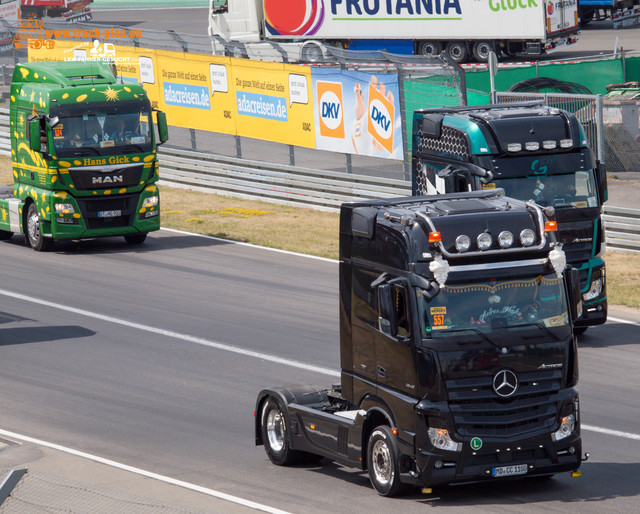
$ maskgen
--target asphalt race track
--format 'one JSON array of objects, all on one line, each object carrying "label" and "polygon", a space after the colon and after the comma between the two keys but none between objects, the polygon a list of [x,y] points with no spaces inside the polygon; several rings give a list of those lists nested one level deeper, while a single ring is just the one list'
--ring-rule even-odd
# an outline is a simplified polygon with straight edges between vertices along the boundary
[{"label": "asphalt race track", "polygon": [[[0,428],[51,442],[293,512],[421,512],[428,506],[451,507],[453,512],[541,512],[545,511],[632,512],[640,495],[640,406],[637,399],[640,371],[640,325],[611,321],[605,326],[589,330],[580,342],[580,384],[584,447],[592,455],[578,480],[565,474],[545,482],[527,480],[436,489],[431,496],[417,495],[395,500],[380,499],[369,486],[367,475],[324,461],[319,465],[290,468],[273,467],[253,440],[253,412],[255,397],[261,387],[299,383],[329,385],[338,379],[337,263],[164,230],[149,237],[146,244],[134,250],[120,238],[58,244],[52,253],[37,253],[24,247],[22,236],[0,244],[0,257],[4,263],[0,291]],[[611,317],[640,321],[640,316],[611,312]]]}]

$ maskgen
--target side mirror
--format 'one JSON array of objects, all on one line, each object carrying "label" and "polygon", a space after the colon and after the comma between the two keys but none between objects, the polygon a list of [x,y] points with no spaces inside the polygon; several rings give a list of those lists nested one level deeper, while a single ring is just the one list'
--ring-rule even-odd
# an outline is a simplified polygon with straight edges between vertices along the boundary
[{"label": "side mirror", "polygon": [[157,117],[157,121],[159,140],[158,144],[162,144],[166,142],[169,138],[168,133],[168,127],[167,123],[166,114],[162,111],[156,111]]},{"label": "side mirror", "polygon": [[380,331],[393,337],[397,336],[397,323],[398,325],[397,315],[394,303],[394,298],[395,286],[387,284],[383,284],[378,287],[379,319],[379,327]]},{"label": "side mirror", "polygon": [[42,148],[41,137],[41,132],[40,119],[36,117],[28,121],[29,147],[33,151],[41,152]]},{"label": "side mirror", "polygon": [[583,299],[581,291],[579,271],[574,268],[568,268],[565,272],[568,294],[569,306],[571,313],[572,320],[575,324],[575,321],[582,317],[583,311]]},{"label": "side mirror", "polygon": [[222,14],[228,12],[228,0],[211,0],[211,12],[214,14]]},{"label": "side mirror", "polygon": [[607,201],[608,197],[607,182],[606,169],[603,163],[598,162],[595,171],[599,197],[600,205],[602,205]]}]

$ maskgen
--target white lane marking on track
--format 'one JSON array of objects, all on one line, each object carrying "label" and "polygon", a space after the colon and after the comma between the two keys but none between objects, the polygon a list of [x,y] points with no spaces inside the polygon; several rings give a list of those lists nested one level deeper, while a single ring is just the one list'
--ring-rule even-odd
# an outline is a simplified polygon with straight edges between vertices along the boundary
[{"label": "white lane marking on track", "polygon": [[225,493],[161,475],[104,458],[45,441],[16,433],[0,429],[0,435],[60,451],[79,457],[87,459],[119,469],[164,482],[173,485],[185,488],[224,500],[238,504],[249,508],[275,514],[286,514],[286,511],[284,511],[231,495]]},{"label": "white lane marking on track", "polygon": [[281,253],[304,258],[319,260],[326,262],[339,263],[338,260],[317,256],[289,251],[280,249],[261,246],[248,243],[235,241],[226,239],[183,231],[174,229],[170,229],[162,227],[161,230],[191,236],[209,239],[219,241],[226,243],[255,248],[258,249]]},{"label": "white lane marking on track", "polygon": [[[58,309],[109,322],[190,342],[246,356],[253,357],[288,366],[334,377],[339,377],[340,373],[334,370],[272,355],[248,350],[230,345],[188,335],[161,329],[83,310],[50,302],[5,290],[0,289],[0,294],[9,297]],[[620,437],[640,440],[640,435],[617,431],[589,425],[582,425],[583,429],[614,435]],[[631,324],[638,325],[637,323],[621,319],[619,321]]]},{"label": "white lane marking on track", "polygon": [[249,350],[223,343],[154,327],[92,312],[63,305],[5,290],[0,289],[0,294],[9,297],[29,302],[104,321],[178,339],[209,347],[285,365],[296,368],[336,377],[340,376],[339,372],[326,368],[265,353]]},{"label": "white lane marking on track", "polygon": [[628,324],[640,327],[640,323],[615,317],[607,316],[607,321],[612,321],[614,322]]},{"label": "white lane marking on track", "polygon": [[612,435],[618,437],[640,441],[640,435],[631,433],[608,429],[590,425],[585,425],[581,424],[581,429],[584,430],[596,432],[608,435]]}]

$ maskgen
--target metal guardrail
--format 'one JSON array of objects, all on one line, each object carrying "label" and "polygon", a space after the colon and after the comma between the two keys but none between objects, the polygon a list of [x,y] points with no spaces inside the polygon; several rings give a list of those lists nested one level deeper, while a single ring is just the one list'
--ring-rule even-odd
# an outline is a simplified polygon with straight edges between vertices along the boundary
[{"label": "metal guardrail", "polygon": [[232,196],[279,202],[280,203],[324,210],[338,210],[341,203],[348,201],[411,195],[411,185],[408,181],[311,169],[224,156],[164,147],[159,153],[160,173],[161,181],[170,185],[202,189]]},{"label": "metal guardrail", "polygon": [[607,247],[613,250],[636,253],[640,253],[640,209],[633,209],[610,206],[605,205],[603,220],[605,227],[605,238]]},{"label": "metal guardrail", "polygon": [[[237,197],[261,200],[322,210],[336,211],[342,202],[376,198],[385,198],[411,195],[411,186],[409,181],[331,171],[327,171],[241,159],[215,154],[165,147],[161,147],[159,154],[161,184],[198,190]],[[614,250],[640,253],[640,209],[623,208],[605,205],[604,212],[605,237],[608,248]],[[9,110],[0,107],[0,155],[10,155]]]}]

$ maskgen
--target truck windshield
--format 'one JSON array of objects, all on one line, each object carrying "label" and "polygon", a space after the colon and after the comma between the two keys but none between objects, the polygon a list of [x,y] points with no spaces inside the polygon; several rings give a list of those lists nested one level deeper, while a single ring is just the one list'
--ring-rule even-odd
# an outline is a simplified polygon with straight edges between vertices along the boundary
[{"label": "truck windshield", "polygon": [[569,322],[567,306],[562,279],[553,274],[525,278],[501,281],[489,280],[450,284],[442,287],[439,293],[429,301],[418,291],[418,302],[423,338],[434,338],[447,337],[460,330],[470,330],[483,335],[517,328],[531,327],[535,330],[563,329],[557,335],[561,338],[569,333]]},{"label": "truck windshield", "polygon": [[147,152],[151,151],[151,132],[150,113],[146,111],[110,114],[104,113],[86,114],[75,116],[61,117],[59,122],[53,129],[53,139],[56,155],[60,157],[65,157],[99,155],[110,155],[118,153],[126,153]]},{"label": "truck windshield", "polygon": [[545,206],[551,205],[557,208],[577,208],[598,207],[598,201],[593,170],[570,173],[498,179],[494,180],[495,187],[505,189],[505,195],[525,201],[532,199],[540,205]]}]

